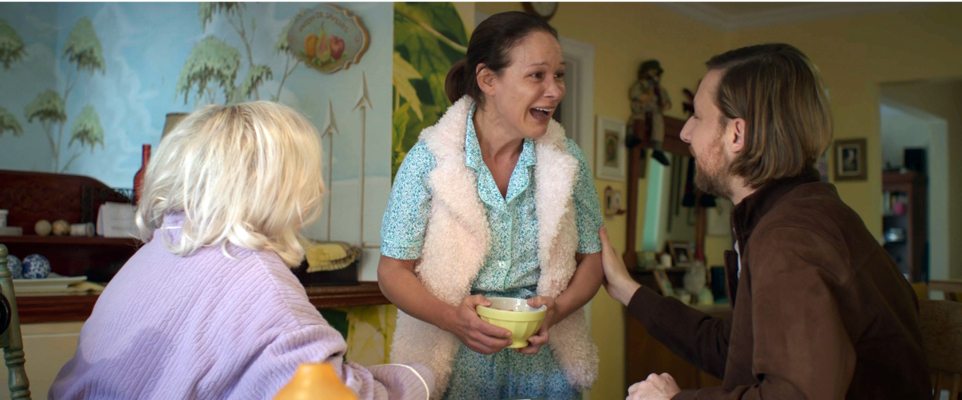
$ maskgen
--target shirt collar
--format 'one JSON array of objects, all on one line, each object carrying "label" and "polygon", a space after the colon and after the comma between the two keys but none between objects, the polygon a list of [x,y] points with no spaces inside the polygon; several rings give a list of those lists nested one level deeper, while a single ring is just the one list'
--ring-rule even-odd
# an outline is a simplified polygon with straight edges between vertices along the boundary
[{"label": "shirt collar", "polygon": [[733,240],[743,247],[747,244],[749,238],[754,228],[763,217],[788,193],[800,185],[820,181],[820,175],[816,169],[808,167],[800,174],[795,176],[777,179],[765,184],[733,208],[731,215],[731,221],[733,229]]},{"label": "shirt collar", "polygon": [[[485,166],[481,155],[480,146],[476,133],[473,118],[477,106],[476,104],[471,107],[467,116],[467,121],[466,125],[467,129],[465,143],[466,156],[465,165],[477,171],[481,170],[482,166]],[[525,138],[523,141],[522,151],[518,160],[517,166],[526,167],[534,166],[536,160],[533,140]]]}]

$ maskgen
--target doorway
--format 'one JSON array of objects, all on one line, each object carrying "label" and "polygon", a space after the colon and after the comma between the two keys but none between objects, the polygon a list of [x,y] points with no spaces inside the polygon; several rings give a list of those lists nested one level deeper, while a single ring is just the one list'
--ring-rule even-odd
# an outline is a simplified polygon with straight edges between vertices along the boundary
[{"label": "doorway", "polygon": [[[924,240],[921,270],[926,279],[947,279],[949,275],[949,240],[948,211],[949,195],[947,121],[938,116],[900,102],[894,99],[883,96],[880,103],[880,122],[883,174],[888,170],[891,177],[896,171],[924,175],[926,183],[922,189],[924,202],[921,206],[926,215],[925,220],[926,229],[922,236]],[[883,196],[883,235],[886,247],[897,261],[906,256],[898,253],[899,241],[903,240],[900,233],[904,232],[897,221],[908,212],[901,204],[906,201],[897,190],[888,192],[889,196]],[[883,177],[883,188],[887,187]]]}]

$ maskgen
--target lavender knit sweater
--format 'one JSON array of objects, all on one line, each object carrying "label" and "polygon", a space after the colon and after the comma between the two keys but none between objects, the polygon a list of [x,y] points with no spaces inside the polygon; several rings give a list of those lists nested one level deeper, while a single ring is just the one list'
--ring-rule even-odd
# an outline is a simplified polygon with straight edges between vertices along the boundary
[{"label": "lavender knit sweater", "polygon": [[61,370],[49,391],[51,399],[269,399],[289,381],[300,362],[332,362],[345,383],[363,399],[427,399],[427,390],[434,390],[434,375],[423,366],[382,365],[368,369],[342,360],[347,346],[340,334],[330,326],[309,302],[303,288],[290,270],[275,253],[268,251],[255,252],[229,245],[228,251],[232,258],[226,257],[219,246],[204,248],[187,257],[171,254],[163,246],[161,235],[172,241],[178,240],[182,215],[168,215],[162,228],[129,260],[108,285],[82,329],[76,354]]}]

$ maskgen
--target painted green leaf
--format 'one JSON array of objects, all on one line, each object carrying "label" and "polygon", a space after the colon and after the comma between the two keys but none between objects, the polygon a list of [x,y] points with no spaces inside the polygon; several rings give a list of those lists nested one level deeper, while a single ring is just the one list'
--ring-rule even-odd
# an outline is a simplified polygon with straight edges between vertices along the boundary
[{"label": "painted green leaf", "polygon": [[16,117],[5,108],[0,107],[0,137],[2,137],[5,131],[9,131],[15,136],[19,136],[23,134],[23,130]]},{"label": "painted green leaf", "polygon": [[435,36],[416,24],[404,18],[395,18],[396,34],[396,48],[399,40],[401,45],[407,50],[401,55],[424,76],[437,71],[442,71],[446,74],[456,60],[449,60],[442,51],[440,41]]},{"label": "painted green leaf", "polygon": [[51,89],[38,94],[36,98],[29,104],[25,108],[25,114],[28,123],[33,122],[34,118],[42,122],[65,122],[67,118],[65,111],[65,105],[63,100],[59,94]]},{"label": "painted green leaf", "polygon": [[255,90],[266,80],[273,78],[273,73],[270,67],[265,65],[260,65],[249,68],[247,75],[243,80],[239,89],[240,93],[236,96],[234,96],[234,101],[241,101],[249,98],[253,95]]},{"label": "painted green leaf", "polygon": [[346,360],[365,366],[371,366],[390,362],[390,345],[392,341],[396,318],[396,308],[389,306],[364,306],[362,307],[353,307],[348,310],[347,317],[349,324],[347,339],[347,351],[345,355]]},{"label": "painted green leaf", "polygon": [[[444,91],[445,79],[452,65],[465,56],[468,37],[462,21],[452,3],[395,3],[394,22],[394,80],[395,94],[393,107],[395,111],[392,140],[392,178],[408,150],[415,144],[421,131],[437,122],[440,117],[450,104]],[[403,105],[409,104],[404,117],[400,116]],[[401,120],[406,120],[406,124],[400,125]]]},{"label": "painted green leaf", "polygon": [[79,141],[82,147],[89,145],[92,153],[97,143],[101,143],[102,149],[104,146],[104,131],[100,122],[99,117],[93,105],[88,104],[83,108],[74,125],[71,134],[71,138],[67,146],[72,145],[74,141]]},{"label": "painted green leaf", "polygon": [[410,117],[408,112],[410,109],[410,103],[401,105],[398,109],[394,111],[392,121],[392,143],[396,152],[403,152],[404,150],[401,143],[406,135],[406,130]]},{"label": "painted green leaf", "polygon": [[395,10],[410,19],[422,22],[443,37],[444,42],[455,47],[459,47],[462,53],[466,52],[466,46],[468,42],[468,35],[457,11],[451,2],[446,2],[442,3],[395,3]]},{"label": "painted green leaf", "polygon": [[347,339],[348,335],[349,325],[347,318],[347,312],[343,309],[318,309],[318,310],[327,323],[341,334],[343,338]]},{"label": "painted green leaf", "polygon": [[0,63],[2,63],[5,69],[9,69],[12,63],[17,61],[21,61],[26,54],[25,46],[21,38],[13,27],[8,24],[4,19],[0,19]]},{"label": "painted green leaf", "polygon": [[91,21],[88,17],[84,16],[75,25],[68,38],[64,50],[63,57],[67,58],[69,62],[76,64],[78,71],[86,71],[92,74],[98,70],[105,75],[105,63],[102,54],[102,48]]},{"label": "painted green leaf", "polygon": [[177,94],[184,93],[184,103],[188,104],[188,97],[193,87],[196,91],[196,96],[200,98],[215,85],[219,86],[225,93],[226,102],[231,102],[234,89],[234,85],[240,64],[241,55],[239,51],[222,40],[214,36],[210,36],[195,45],[183,67],[177,85]]},{"label": "painted green leaf", "polygon": [[282,52],[290,52],[291,50],[288,35],[292,26],[294,22],[295,18],[291,18],[289,22],[281,31],[278,37],[278,41],[275,45],[275,54]]},{"label": "painted green leaf", "polygon": [[412,79],[423,79],[416,69],[403,59],[395,50],[393,58],[393,84],[401,98],[407,101],[416,114],[419,120],[423,120],[423,115],[421,109],[421,104],[416,92],[410,81]]},{"label": "painted green leaf", "polygon": [[206,29],[206,24],[211,22],[215,13],[222,12],[227,15],[237,12],[237,11],[243,4],[236,2],[201,2],[199,5],[199,16],[201,20],[203,29]]}]

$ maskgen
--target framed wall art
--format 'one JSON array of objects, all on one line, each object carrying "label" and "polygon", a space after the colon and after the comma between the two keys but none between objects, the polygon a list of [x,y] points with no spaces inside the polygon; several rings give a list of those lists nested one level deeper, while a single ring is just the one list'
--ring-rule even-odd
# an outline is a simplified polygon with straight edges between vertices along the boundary
[{"label": "framed wall art", "polygon": [[674,261],[674,266],[684,267],[689,266],[692,259],[692,253],[690,243],[683,241],[671,241],[669,244],[670,252]]},{"label": "framed wall art", "polygon": [[627,153],[623,144],[625,139],[626,126],[623,121],[613,118],[600,115],[596,117],[595,174],[596,179],[621,182],[626,181],[627,163]]},{"label": "framed wall art", "polygon": [[865,138],[858,138],[856,139],[848,139],[836,140],[834,145],[835,167],[835,181],[844,181],[867,180],[866,154],[867,142]]}]

